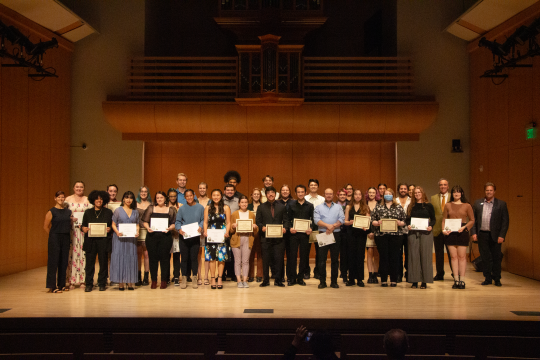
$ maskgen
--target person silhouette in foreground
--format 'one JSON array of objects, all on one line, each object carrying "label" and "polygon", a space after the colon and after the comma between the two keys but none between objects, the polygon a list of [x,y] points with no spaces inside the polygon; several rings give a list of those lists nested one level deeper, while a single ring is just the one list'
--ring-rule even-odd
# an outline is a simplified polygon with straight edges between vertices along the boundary
[{"label": "person silhouette in foreground", "polygon": [[395,360],[400,360],[404,359],[409,347],[408,338],[406,332],[400,329],[394,329],[387,331],[384,337],[384,348],[386,352],[388,359]]},{"label": "person silhouette in foreground", "polygon": [[309,343],[315,359],[322,360],[338,359],[335,353],[335,350],[332,339],[332,335],[328,332],[323,330],[321,331],[315,331],[307,337],[308,333],[306,328],[302,325],[297,328],[295,336],[289,349],[284,355],[283,359],[287,360],[295,358],[297,352],[304,340]]}]

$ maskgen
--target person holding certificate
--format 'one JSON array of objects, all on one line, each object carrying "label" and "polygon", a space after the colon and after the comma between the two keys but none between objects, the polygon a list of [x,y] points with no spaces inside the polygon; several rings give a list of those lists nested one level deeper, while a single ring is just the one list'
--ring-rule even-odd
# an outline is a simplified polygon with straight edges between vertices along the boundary
[{"label": "person holding certificate", "polygon": [[[180,273],[181,267],[180,258],[181,254],[180,249],[180,238],[179,234],[176,229],[171,232],[173,239],[173,245],[171,249],[171,253],[173,261],[173,281],[175,286],[180,286]],[[170,188],[167,193],[168,197],[168,206],[173,207],[177,211],[182,205],[177,200],[178,195],[175,188]],[[189,266],[189,261],[188,263],[188,272],[192,272]],[[186,263],[188,260],[186,258]],[[168,275],[168,280],[170,277]],[[191,280],[191,278],[188,279]]]},{"label": "person holding certificate", "polygon": [[148,232],[146,242],[149,255],[151,282],[151,289],[157,289],[158,267],[161,269],[161,280],[160,289],[166,289],[170,274],[170,254],[173,241],[172,232],[175,228],[176,214],[176,207],[168,207],[168,200],[166,194],[162,191],[158,191],[155,196],[154,200],[154,204],[148,207],[143,216],[143,224]]},{"label": "person holding certificate", "polygon": [[370,209],[365,202],[362,193],[361,189],[355,189],[353,195],[353,200],[346,206],[345,213],[345,220],[344,224],[350,227],[350,232],[347,238],[348,244],[347,248],[348,250],[347,254],[342,254],[342,256],[348,256],[348,266],[349,278],[346,286],[354,286],[356,280],[356,284],[360,287],[364,287],[364,261],[367,236],[371,231],[370,228],[371,224],[370,219]]},{"label": "person holding certificate", "polygon": [[[324,202],[324,196],[318,195],[319,183],[318,179],[309,179],[308,186],[310,193],[305,197],[306,201],[310,202],[315,208]],[[319,234],[318,227],[310,235],[310,250],[311,248],[311,243],[314,243],[315,249],[315,265],[313,274],[315,279],[319,279],[320,275],[317,261],[319,248],[317,242],[316,235]],[[304,275],[304,279],[309,279],[310,275],[311,269],[308,262],[308,268],[306,274]]]},{"label": "person holding certificate", "polygon": [[134,284],[137,279],[137,239],[139,231],[139,214],[136,208],[136,203],[134,194],[130,191],[126,191],[123,195],[121,202],[122,206],[116,209],[113,214],[112,221],[112,226],[114,233],[112,241],[111,268],[111,273],[110,277],[111,281],[119,284],[119,290],[123,292],[125,283],[128,283],[128,290],[134,290]]},{"label": "person holding certificate", "polygon": [[[187,205],[179,207],[176,217],[175,227],[180,236],[179,244],[181,255],[182,278],[181,289],[185,289],[187,285],[190,267],[193,274],[193,283],[192,288],[198,288],[197,276],[198,266],[198,253],[200,246],[200,235],[202,234],[204,218],[204,207],[194,201],[194,193],[192,189],[187,189],[184,194]],[[192,263],[188,268],[188,262]],[[176,278],[175,283],[176,286]]]},{"label": "person holding certificate", "polygon": [[231,216],[231,240],[230,245],[234,254],[234,261],[235,273],[237,280],[237,288],[249,288],[248,282],[249,264],[250,253],[253,246],[255,236],[259,230],[256,224],[255,225],[256,215],[252,212],[248,210],[248,200],[246,196],[242,195],[240,198],[239,203],[240,209],[234,212]]},{"label": "person holding certificate", "polygon": [[379,267],[379,271],[381,275],[381,287],[387,287],[388,276],[390,276],[391,287],[396,287],[398,275],[402,261],[400,257],[401,251],[403,230],[402,228],[405,224],[406,215],[402,207],[395,198],[394,193],[392,189],[386,189],[384,196],[384,203],[377,205],[371,215],[372,220],[372,224],[375,228],[375,240],[380,257]]},{"label": "person holding certificate", "polygon": [[[202,268],[204,263],[204,285],[209,285],[210,283],[208,278],[209,268],[209,263],[205,261],[205,250],[204,252],[205,244],[205,238],[201,232],[200,239],[200,246],[198,256],[198,280],[198,285],[202,285],[202,278],[203,280]],[[200,203],[205,209],[211,201],[207,194],[208,186],[205,182],[201,182],[198,186],[199,198],[198,196],[199,205]]]},{"label": "person holding certificate", "polygon": [[[330,287],[335,288],[340,288],[337,283],[339,263],[339,256],[341,236],[341,226],[345,220],[344,212],[341,206],[333,202],[334,194],[333,190],[329,188],[325,190],[325,202],[315,207],[314,214],[314,221],[318,226],[321,233],[318,237],[319,252],[317,256],[317,260],[320,276],[320,280],[319,289],[323,289],[327,287],[326,280],[326,264],[328,253],[330,250],[331,260],[331,282]],[[334,242],[329,244],[321,245],[321,236],[333,235]]]},{"label": "person holding certificate", "polygon": [[408,187],[408,193],[410,198],[412,199],[414,196],[414,191],[416,187],[414,184],[409,184]]},{"label": "person holding certificate", "polygon": [[427,289],[427,283],[433,283],[433,227],[436,223],[435,211],[433,206],[429,201],[422,187],[419,186],[414,189],[413,197],[406,212],[407,216],[406,222],[409,230],[408,235],[408,259],[407,282],[412,283],[411,288],[418,288],[418,282],[421,282],[421,289]]},{"label": "person holding certificate", "polygon": [[[147,232],[142,223],[142,219],[144,212],[147,208],[152,202],[150,192],[147,186],[144,186],[139,189],[139,193],[137,199],[137,210],[139,213],[139,236],[137,239],[137,254],[139,274],[138,275],[138,281],[135,286],[145,286],[149,285],[149,259],[145,241]],[[142,271],[141,273],[142,265],[141,258],[144,254],[144,279],[142,276]]]},{"label": "person holding certificate", "polygon": [[[257,255],[257,263],[256,265],[257,273],[256,282],[262,282],[263,274],[263,262],[261,249],[260,236],[259,231],[255,235],[252,249],[251,250],[249,262],[249,273],[248,282],[252,282],[255,281],[255,255]],[[248,206],[248,210],[252,212],[255,216],[258,208],[261,204],[261,190],[257,188],[254,188],[251,195],[251,202]]]},{"label": "person holding certificate", "polygon": [[[289,206],[294,200],[291,195],[290,187],[286,184],[283,184],[280,190],[280,199],[275,201],[285,205],[287,211],[289,211]],[[288,252],[290,244],[290,232],[288,228],[287,231],[283,236],[284,240],[284,245],[285,245],[283,257],[284,257],[286,253],[287,261],[289,261],[290,257]],[[289,273],[285,271],[285,266],[283,260],[281,272],[282,276],[281,281],[283,282],[285,281],[284,276],[287,275],[287,280],[288,286],[294,285],[295,278],[289,277]],[[275,269],[274,265],[275,261],[271,261],[271,271],[273,276],[275,273]]]},{"label": "person holding certificate", "polygon": [[[67,281],[70,285],[70,289],[73,290],[79,283],[81,288],[85,288],[85,270],[86,264],[83,250],[84,238],[84,234],[81,229],[81,222],[77,221],[72,228],[71,237],[71,242],[72,246],[68,262]],[[74,217],[81,220],[85,211],[91,207],[87,197],[84,194],[85,184],[81,181],[76,181],[73,187],[74,193],[65,199],[65,204],[71,211]]]},{"label": "person holding certificate", "polygon": [[[371,224],[371,232],[367,236],[366,249],[367,247],[367,266],[369,274],[368,278],[367,283],[378,284],[378,276],[379,254],[376,247],[374,233],[374,228]],[[377,205],[380,201],[380,196],[378,190],[374,187],[370,187],[365,194],[365,201],[369,208],[371,214]]]},{"label": "person holding certificate", "polygon": [[270,186],[265,189],[267,200],[268,201],[259,206],[256,216],[256,223],[261,232],[261,241],[263,260],[263,269],[264,277],[263,282],[258,286],[265,287],[270,285],[270,279],[269,272],[270,262],[273,257],[275,261],[274,265],[276,270],[274,285],[281,287],[285,286],[281,280],[283,276],[281,272],[283,259],[284,246],[283,235],[290,226],[286,206],[276,201],[275,197],[276,191],[274,187]]},{"label": "person holding certificate", "polygon": [[[219,189],[214,189],[211,194],[212,201],[204,211],[204,236],[206,237],[205,256],[205,261],[210,262],[211,282],[211,289],[216,289],[215,265],[215,261],[218,261],[218,279],[217,289],[223,289],[222,280],[224,268],[224,263],[228,258],[228,245],[225,238],[230,232],[230,220],[231,214],[229,206],[224,204],[222,191]],[[209,233],[213,233],[211,237]],[[220,230],[221,232],[215,230]]]},{"label": "person holding certificate", "polygon": [[44,229],[48,234],[48,257],[47,268],[46,287],[49,289],[47,293],[59,293],[70,290],[66,286],[66,271],[68,264],[70,237],[70,232],[73,220],[71,210],[64,207],[65,195],[64,191],[58,191],[54,197],[56,205],[47,212],[44,223]]},{"label": "person holding certificate", "polygon": [[[313,218],[314,210],[313,204],[304,200],[307,190],[304,185],[297,185],[295,189],[297,200],[291,203],[289,207],[289,218],[293,225],[290,230],[291,235],[290,240],[289,253],[290,257],[287,258],[287,265],[288,281],[292,280],[291,285],[297,284],[302,286],[306,286],[304,279],[304,275],[308,270],[310,246],[309,237],[313,230],[317,228]],[[298,250],[300,253],[300,261],[298,271],[296,270]]]},{"label": "person holding certificate", "polygon": [[[118,201],[117,196],[119,190],[117,185],[113,184],[107,185],[107,192],[109,195],[109,203],[105,206],[113,212],[122,205],[121,201]],[[108,258],[109,276],[111,272],[110,269],[111,256],[112,252],[112,234],[114,233],[109,233],[109,245],[108,250],[109,260]],[[111,281],[109,285],[118,285]]]},{"label": "person holding certificate", "polygon": [[[464,191],[458,184],[452,188],[450,195],[450,201],[444,208],[442,219],[442,232],[445,236],[445,244],[450,252],[451,261],[454,274],[454,282],[453,289],[465,289],[465,274],[467,262],[466,255],[467,248],[469,245],[469,233],[475,222],[474,213],[472,207],[468,202],[465,196]],[[456,219],[460,221],[448,221],[452,219]],[[453,227],[453,222],[457,223],[457,226]],[[457,268],[458,278],[455,278]]]},{"label": "person holding certificate", "polygon": [[[226,184],[224,187],[223,199],[224,205],[228,206],[230,210],[231,214],[238,210],[239,210],[239,197],[236,196],[235,186],[231,184]],[[234,254],[229,246],[227,253],[230,258],[225,264],[223,275],[223,279],[227,280],[228,277],[232,281],[236,281],[236,275],[234,275]]]},{"label": "person holding certificate", "polygon": [[100,291],[105,291],[108,274],[108,235],[111,230],[113,212],[109,209],[104,207],[109,201],[109,196],[107,192],[94,190],[88,196],[89,202],[95,207],[86,210],[83,217],[81,230],[85,233],[85,239],[83,249],[86,255],[86,285],[85,292],[91,292],[93,288],[93,280],[95,271],[96,255],[99,262],[98,285]]}]

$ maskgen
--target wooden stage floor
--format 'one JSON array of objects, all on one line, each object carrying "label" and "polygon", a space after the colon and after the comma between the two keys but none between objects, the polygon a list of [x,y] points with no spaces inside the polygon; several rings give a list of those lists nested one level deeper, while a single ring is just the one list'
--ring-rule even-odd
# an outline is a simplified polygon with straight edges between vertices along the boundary
[{"label": "wooden stage floor", "polygon": [[[235,282],[224,282],[224,290],[211,290],[209,286],[201,286],[197,289],[192,289],[190,284],[186,290],[172,284],[166,289],[151,290],[149,286],[140,287],[133,291],[119,291],[117,287],[108,287],[105,292],[94,291],[86,293],[80,288],[59,294],[47,294],[45,286],[46,267],[0,277],[0,309],[10,309],[0,314],[0,319],[17,318],[123,318],[274,319],[388,319],[462,320],[539,321],[540,316],[518,316],[511,311],[540,311],[540,282],[504,272],[501,287],[479,285],[483,279],[481,272],[476,274],[469,263],[465,290],[451,290],[452,279],[448,268],[445,280],[429,284],[426,290],[410,288],[410,284],[401,283],[395,288],[383,288],[378,284],[366,284],[365,288],[347,287],[339,280],[340,289],[327,288],[322,290],[317,289],[318,281],[313,278],[307,281],[307,287],[296,286],[281,288],[272,285],[261,289],[256,282],[250,283],[250,289],[238,289]],[[272,309],[273,313],[245,313],[245,309]]]}]

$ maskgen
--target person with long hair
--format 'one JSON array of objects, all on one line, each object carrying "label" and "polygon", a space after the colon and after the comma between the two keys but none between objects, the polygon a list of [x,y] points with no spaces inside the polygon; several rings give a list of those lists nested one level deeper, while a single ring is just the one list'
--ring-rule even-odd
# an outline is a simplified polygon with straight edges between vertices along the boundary
[{"label": "person with long hair", "polygon": [[[173,245],[171,249],[171,253],[173,261],[173,281],[175,286],[180,286],[180,275],[181,265],[180,258],[181,254],[180,247],[180,242],[179,233],[175,230],[170,231],[173,239]],[[177,201],[177,197],[178,195],[176,189],[170,188],[167,193],[168,197],[169,207],[173,207],[178,213],[179,208],[184,205]],[[169,283],[170,274],[167,278]],[[169,275],[170,273],[170,267],[169,269]],[[188,270],[191,271],[191,269]]]},{"label": "person with long hair", "polygon": [[[124,284],[128,283],[128,290],[134,290],[134,285],[137,280],[137,270],[138,266],[137,255],[137,240],[139,229],[139,215],[135,199],[135,195],[130,191],[126,191],[123,195],[121,200],[122,206],[116,209],[113,214],[112,221],[112,226],[114,233],[112,241],[111,268],[111,274],[110,276],[111,282],[118,283],[120,292],[124,290]],[[135,237],[124,237],[119,228],[119,224],[136,224],[136,233]]]},{"label": "person with long hair", "polygon": [[[86,285],[85,292],[91,292],[93,288],[93,282],[95,270],[96,257],[97,255],[99,263],[98,284],[100,291],[105,291],[107,282],[108,272],[108,235],[111,231],[113,214],[111,210],[105,207],[109,200],[109,194],[105,191],[101,191],[93,190],[88,197],[89,201],[94,207],[86,210],[83,216],[81,229],[85,234],[85,239],[83,249],[86,255]],[[89,237],[90,225],[95,223],[106,224],[106,234],[102,237]]]},{"label": "person with long hair", "polygon": [[408,193],[410,198],[412,199],[414,196],[414,191],[416,187],[417,186],[413,184],[409,184],[408,187]]},{"label": "person with long hair", "polygon": [[384,196],[387,189],[388,188],[386,184],[384,183],[380,183],[378,186],[378,191],[380,199],[380,203],[384,203]]},{"label": "person with long hair", "polygon": [[[201,232],[200,241],[200,246],[198,254],[198,279],[197,281],[198,285],[202,285],[203,277],[202,270],[204,265],[204,285],[211,285],[208,278],[209,268],[209,263],[205,261],[205,250],[204,252],[205,244],[205,237]],[[206,182],[201,182],[198,186],[199,197],[198,201],[205,209],[211,201],[208,196],[207,192],[208,190],[208,186]]]},{"label": "person with long hair", "polygon": [[[204,215],[204,235],[206,238],[208,229],[224,229],[226,237],[230,232],[230,219],[231,215],[229,206],[224,205],[223,194],[220,189],[214,189],[211,194],[212,201],[205,210]],[[228,258],[227,247],[228,249],[227,239],[225,239],[223,243],[210,243],[206,239],[205,254],[205,261],[210,262],[211,282],[211,289],[223,289],[222,279],[225,263]],[[216,287],[215,268],[216,270],[215,262],[218,261],[218,283]]]},{"label": "person with long hair", "polygon": [[[205,207],[195,202],[194,197],[194,191],[191,189],[187,189],[184,194],[187,204],[179,208],[176,217],[175,227],[178,232],[180,237],[179,244],[181,255],[182,279],[181,289],[186,289],[188,280],[187,279],[190,274],[190,268],[193,273],[192,289],[197,289],[199,284],[197,279],[198,263],[198,259],[197,255],[200,247],[200,235],[203,231],[204,213]],[[183,227],[197,222],[199,236],[191,237],[186,237],[186,233],[183,231]],[[192,266],[188,266],[190,262]],[[175,278],[175,286],[177,280]]]},{"label": "person with long hair", "polygon": [[[139,191],[136,201],[137,205],[137,210],[139,213],[139,236],[137,239],[137,243],[138,275],[138,281],[135,286],[145,286],[149,285],[149,262],[148,251],[146,247],[146,238],[147,232],[142,223],[142,219],[144,212],[147,208],[152,202],[150,191],[147,186],[142,186]],[[144,279],[142,276],[142,263],[141,259],[144,255]]]},{"label": "person with long hair", "polygon": [[[374,235],[374,230],[373,226],[370,227],[371,231],[367,235],[366,247],[367,249],[367,264],[369,275],[367,283],[373,284],[377,284],[378,280],[379,254],[376,245]],[[373,212],[376,206],[380,201],[380,196],[378,190],[374,187],[369,187],[365,194],[365,204],[370,208],[370,213]]]},{"label": "person with long hair", "polygon": [[[283,184],[280,190],[280,198],[276,201],[284,205],[288,212],[291,203],[295,201],[292,196],[290,187],[286,184]],[[283,240],[285,245],[284,252],[282,256],[287,258],[287,263],[290,259],[289,251],[290,247],[290,235],[291,237],[290,229],[287,229],[286,233],[283,236]],[[285,262],[281,261],[282,266],[281,271],[282,277],[281,281],[284,282],[284,276],[287,275],[287,283],[289,287],[295,284],[296,280],[295,276],[292,275],[285,271]],[[277,261],[272,261],[271,271],[272,269],[272,275],[277,274],[273,265]]]},{"label": "person with long hair", "polygon": [[[396,287],[399,269],[401,263],[400,254],[403,232],[402,228],[405,224],[406,215],[403,209],[395,197],[393,189],[387,188],[384,194],[383,202],[377,205],[375,209],[371,214],[372,224],[375,228],[375,240],[380,257],[380,266],[379,270],[381,275],[381,286],[387,287],[388,276],[390,276],[391,287]],[[398,228],[396,232],[382,232],[380,228],[381,223],[380,219],[396,219]]]},{"label": "person with long hair", "polygon": [[[408,237],[408,259],[407,282],[412,283],[411,288],[417,288],[420,281],[422,289],[427,289],[427,283],[433,283],[433,236],[432,229],[436,222],[434,207],[429,201],[422,187],[418,186],[414,190],[412,198],[407,210],[407,217],[406,221],[409,230]],[[419,218],[428,219],[428,226],[426,230],[419,230],[411,227],[411,218]]]},{"label": "person with long hair", "polygon": [[[257,273],[256,282],[262,282],[263,274],[263,262],[261,248],[260,235],[258,231],[255,235],[252,249],[250,254],[249,265],[248,282],[252,282],[255,281],[255,268],[257,269]],[[261,201],[262,197],[261,190],[258,188],[254,188],[251,194],[250,198],[251,202],[248,204],[248,210],[252,212],[255,216],[258,208],[262,203]],[[257,257],[257,262],[255,267],[255,254]]]},{"label": "person with long hair", "polygon": [[364,287],[364,260],[367,236],[370,232],[370,228],[356,228],[352,227],[355,215],[370,216],[370,207],[365,203],[361,189],[354,190],[352,199],[345,209],[345,225],[349,226],[350,233],[347,238],[348,244],[347,249],[347,254],[341,254],[341,256],[348,256],[348,266],[349,278],[346,286],[352,286],[357,285],[360,287]]},{"label": "person with long hair", "polygon": [[[452,267],[454,274],[454,282],[453,289],[465,289],[465,274],[467,262],[466,255],[467,248],[469,244],[469,233],[475,222],[474,213],[472,207],[466,199],[464,191],[461,186],[457,185],[452,188],[450,195],[450,201],[444,208],[442,220],[442,229],[445,236],[445,244],[450,252]],[[461,219],[462,225],[458,232],[453,232],[446,230],[445,223],[446,219]],[[455,272],[458,268],[458,279],[455,278]]]},{"label": "person with long hair", "polygon": [[[249,264],[250,253],[252,248],[255,235],[258,231],[258,227],[255,223],[256,218],[255,214],[247,209],[248,205],[248,200],[246,196],[241,195],[239,202],[240,209],[234,212],[231,216],[231,248],[234,253],[235,269],[235,274],[237,278],[237,288],[249,288],[248,282]],[[253,227],[252,232],[246,233],[237,233],[236,220],[247,220],[251,219],[253,223]]]},{"label": "person with long hair", "polygon": [[73,219],[71,210],[64,207],[65,195],[64,191],[57,191],[54,196],[55,204],[46,214],[44,224],[44,229],[48,234],[48,259],[47,266],[46,287],[49,289],[47,293],[60,293],[63,291],[69,291],[69,288],[65,287],[66,283],[66,271],[68,264],[70,241],[70,232]]},{"label": "person with long hair", "polygon": [[[172,231],[175,227],[176,215],[176,207],[168,207],[168,199],[166,194],[162,191],[158,191],[155,195],[154,204],[149,206],[146,210],[143,216],[143,224],[148,232],[146,242],[149,256],[151,283],[151,289],[157,289],[158,268],[161,268],[161,280],[160,289],[166,289],[168,281],[170,277],[170,253],[173,242]],[[167,219],[168,225],[165,231],[155,231],[150,227],[152,219]]]},{"label": "person with long hair", "polygon": [[[71,266],[68,266],[68,271],[67,275],[69,279],[70,289],[73,290],[76,285],[80,284],[80,288],[85,288],[85,282],[86,278],[85,273],[86,263],[83,249],[84,241],[84,235],[81,229],[81,223],[75,223],[71,233],[71,248],[70,257],[68,261]],[[78,213],[83,213],[92,206],[85,195],[84,196],[85,184],[81,181],[75,181],[73,188],[74,193],[65,199],[65,204],[73,214]]]}]

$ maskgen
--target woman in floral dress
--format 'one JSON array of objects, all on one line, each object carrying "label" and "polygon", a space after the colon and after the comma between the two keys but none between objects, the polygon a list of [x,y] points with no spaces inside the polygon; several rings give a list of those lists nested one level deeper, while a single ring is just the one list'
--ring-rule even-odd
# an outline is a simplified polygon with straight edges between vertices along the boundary
[{"label": "woman in floral dress", "polygon": [[[223,204],[222,191],[218,189],[213,189],[211,196],[211,203],[205,208],[204,221],[204,236],[207,237],[207,229],[225,229],[225,236],[228,237],[230,229],[230,218],[231,214],[229,206]],[[226,241],[222,243],[209,243],[206,239],[205,254],[205,261],[210,261],[211,281],[211,288],[216,290],[215,277],[215,261],[218,261],[218,280],[217,289],[223,289],[222,278],[225,262],[228,258],[227,253],[227,247],[229,246]]]},{"label": "woman in floral dress", "polygon": [[[71,231],[71,250],[69,254],[69,258],[66,281],[72,291],[79,283],[81,288],[85,288],[85,268],[86,264],[85,257],[83,252],[84,234],[81,229],[81,224],[76,224]],[[82,181],[76,181],[73,188],[74,194],[67,197],[65,201],[66,206],[70,209],[73,215],[76,213],[84,213],[84,211],[92,207],[84,193],[85,186]]]}]

